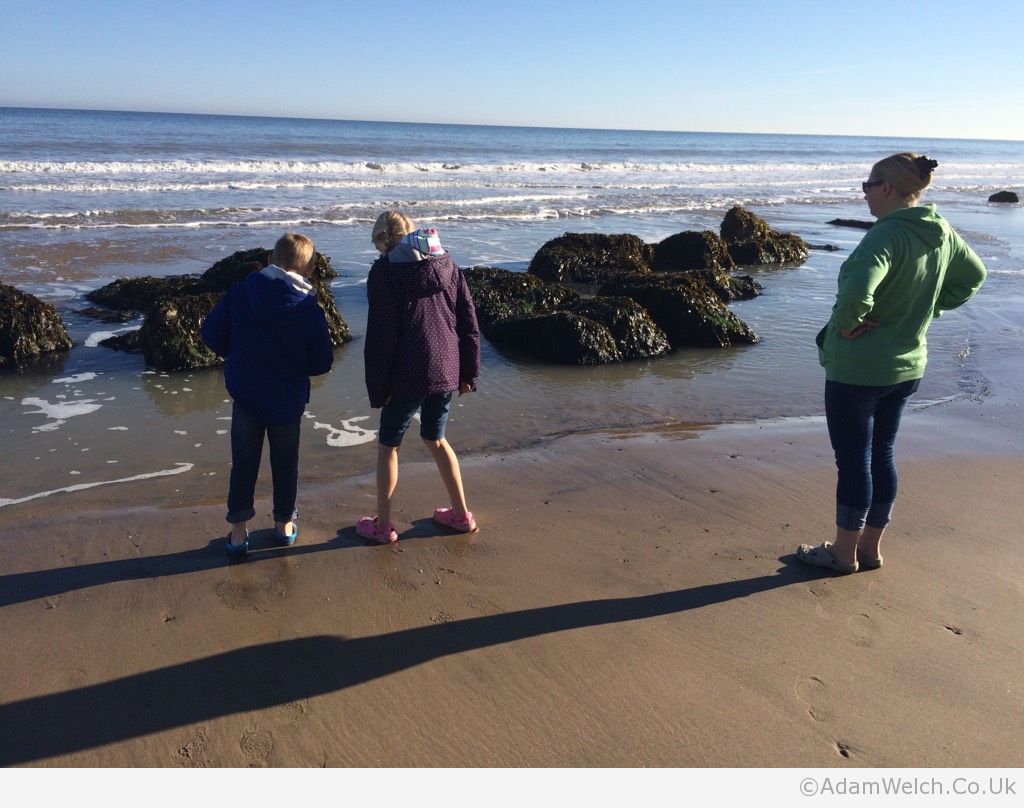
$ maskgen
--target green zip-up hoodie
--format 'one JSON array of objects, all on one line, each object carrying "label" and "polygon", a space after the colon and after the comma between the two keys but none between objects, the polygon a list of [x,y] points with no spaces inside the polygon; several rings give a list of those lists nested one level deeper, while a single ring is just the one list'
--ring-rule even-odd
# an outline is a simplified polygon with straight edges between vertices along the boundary
[{"label": "green zip-up hoodie", "polygon": [[[879,218],[839,269],[837,298],[829,322],[817,336],[819,359],[828,380],[854,385],[885,386],[923,377],[927,358],[926,332],[933,318],[966,302],[979,290],[987,273],[982,262],[931,204],[895,210]],[[844,339],[840,332],[852,330],[866,319],[879,324],[855,339]]]}]

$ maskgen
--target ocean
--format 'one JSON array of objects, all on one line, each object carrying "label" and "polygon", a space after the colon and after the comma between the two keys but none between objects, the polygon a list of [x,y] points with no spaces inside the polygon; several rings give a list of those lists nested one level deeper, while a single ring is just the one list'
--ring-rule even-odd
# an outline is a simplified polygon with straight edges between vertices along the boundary
[{"label": "ocean", "polygon": [[142,358],[100,347],[99,339],[140,324],[105,324],[83,314],[85,293],[123,276],[197,273],[236,250],[269,246],[288,229],[308,234],[339,271],[332,291],[357,339],[337,352],[334,372],[315,382],[302,437],[303,479],[362,473],[372,468],[377,414],[370,409],[361,380],[366,274],[375,256],[369,226],[384,208],[400,207],[420,224],[436,226],[457,263],[523,270],[542,243],[565,232],[632,233],[654,243],[681,230],[716,229],[729,206],[743,204],[777,228],[839,251],[814,251],[803,267],[752,269],[765,295],[731,306],[762,338],[761,344],[721,350],[685,350],[659,360],[595,368],[556,367],[501,352],[485,342],[479,392],[457,401],[448,437],[461,453],[498,452],[570,432],[706,425],[728,422],[821,417],[823,381],[812,339],[832,309],[838,268],[863,232],[826,224],[833,218],[870,219],[859,187],[874,161],[899,150],[926,153],[940,162],[924,201],[934,203],[987,263],[990,279],[972,304],[942,317],[929,333],[930,365],[914,408],[1018,392],[1024,329],[1024,208],[987,202],[996,190],[1024,190],[1024,142],[556,129],[0,108],[0,278],[57,306],[76,344],[67,355],[30,371],[0,375],[0,507],[60,492],[108,488],[112,495],[135,479],[166,476],[166,502],[220,501],[227,486],[229,406],[221,372],[159,373],[146,368]]}]

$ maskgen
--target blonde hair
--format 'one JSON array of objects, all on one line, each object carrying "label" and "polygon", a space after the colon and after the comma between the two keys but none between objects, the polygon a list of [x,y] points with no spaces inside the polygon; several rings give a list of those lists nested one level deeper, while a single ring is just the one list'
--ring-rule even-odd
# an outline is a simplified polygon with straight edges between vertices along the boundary
[{"label": "blonde hair", "polygon": [[910,204],[914,204],[930,183],[932,171],[939,164],[935,160],[909,152],[892,155],[874,164],[871,171],[871,177],[889,182],[897,193]]},{"label": "blonde hair", "polygon": [[383,247],[382,252],[386,253],[393,249],[401,240],[407,234],[415,231],[416,227],[413,221],[402,212],[395,210],[388,210],[381,214],[377,219],[373,227],[371,241],[379,248]]},{"label": "blonde hair", "polygon": [[272,255],[272,262],[283,269],[305,275],[315,252],[314,243],[306,236],[295,233],[286,233],[277,240]]}]

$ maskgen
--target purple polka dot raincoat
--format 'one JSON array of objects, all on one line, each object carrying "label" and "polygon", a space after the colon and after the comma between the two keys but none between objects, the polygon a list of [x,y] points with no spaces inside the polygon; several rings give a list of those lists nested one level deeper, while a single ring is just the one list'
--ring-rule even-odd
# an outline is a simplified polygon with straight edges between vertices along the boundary
[{"label": "purple polka dot raincoat", "polygon": [[367,282],[369,308],[364,353],[366,386],[372,408],[381,408],[392,395],[421,397],[457,390],[462,382],[475,387],[479,373],[480,341],[475,309],[464,274],[446,253],[414,262],[394,262],[384,255],[372,265]]}]

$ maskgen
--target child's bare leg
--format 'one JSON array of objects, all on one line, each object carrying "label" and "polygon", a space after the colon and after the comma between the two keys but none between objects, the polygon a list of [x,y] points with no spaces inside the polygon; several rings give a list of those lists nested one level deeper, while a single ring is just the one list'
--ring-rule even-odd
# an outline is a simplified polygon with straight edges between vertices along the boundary
[{"label": "child's bare leg", "polygon": [[458,518],[464,517],[468,510],[466,502],[458,459],[454,451],[445,438],[438,440],[430,440],[424,439],[424,443],[434,459],[450,498],[453,515]]},{"label": "child's bare leg", "polygon": [[380,529],[391,522],[390,510],[392,498],[397,485],[398,477],[398,447],[393,447],[378,443],[377,480],[377,523]]}]

